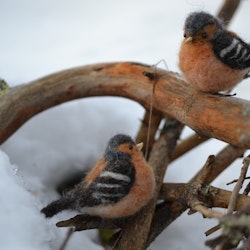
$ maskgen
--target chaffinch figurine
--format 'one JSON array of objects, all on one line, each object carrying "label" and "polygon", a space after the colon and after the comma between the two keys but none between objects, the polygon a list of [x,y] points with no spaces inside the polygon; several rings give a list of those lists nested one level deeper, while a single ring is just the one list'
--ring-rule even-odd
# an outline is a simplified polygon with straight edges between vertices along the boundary
[{"label": "chaffinch figurine", "polygon": [[187,82],[200,91],[211,93],[215,93],[232,89],[235,85],[239,83],[250,70],[250,46],[246,43],[234,33],[227,30],[219,19],[206,12],[193,12],[186,19],[184,27],[184,39],[181,45],[179,56],[179,67],[183,74]]},{"label": "chaffinch figurine", "polygon": [[155,186],[155,180],[152,168],[147,164],[141,151],[143,144],[135,144],[131,137],[123,134],[118,134],[111,138],[108,144],[103,157],[99,159],[93,169],[87,174],[85,178],[70,191],[63,195],[60,199],[53,202],[40,211],[47,217],[51,217],[61,211],[67,209],[72,209],[95,216],[106,218],[113,218],[126,217],[134,214],[147,204],[152,197]]}]

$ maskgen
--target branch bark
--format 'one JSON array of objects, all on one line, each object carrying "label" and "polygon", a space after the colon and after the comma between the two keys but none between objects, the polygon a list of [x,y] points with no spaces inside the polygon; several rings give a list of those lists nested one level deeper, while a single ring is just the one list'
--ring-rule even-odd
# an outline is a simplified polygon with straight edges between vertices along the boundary
[{"label": "branch bark", "polygon": [[173,117],[202,135],[215,138],[236,146],[250,148],[250,102],[234,97],[224,97],[198,92],[186,83],[175,73],[153,68],[149,66],[136,63],[126,62],[119,63],[107,63],[90,65],[63,71],[37,80],[32,82],[9,89],[0,99],[0,143],[2,143],[24,123],[30,118],[36,114],[58,104],[75,99],[79,98],[95,96],[119,96],[129,98],[139,103],[149,109],[151,101],[152,85],[155,81],[148,77],[144,72],[151,72],[157,79],[155,86],[154,109],[161,112],[165,115]]},{"label": "branch bark", "polygon": [[[189,199],[196,195],[200,199],[209,201],[211,207],[227,208],[231,198],[232,192],[212,186],[202,186],[198,189],[191,184],[181,183],[163,183],[158,199],[165,200],[165,203],[157,205],[153,220],[153,224],[151,226],[150,234],[148,239],[147,246],[155,239],[162,230],[161,225],[163,222],[165,226],[166,223],[170,224],[173,220],[173,216],[175,216],[176,212],[180,210],[181,206],[188,208]],[[114,229],[119,228],[126,228],[128,224],[136,225],[135,222],[137,215],[129,218],[108,219],[82,214],[65,221],[61,221],[57,223],[57,227],[74,227],[74,231],[79,231],[98,228]],[[241,211],[243,208],[245,213],[250,213],[249,206],[246,209],[246,204],[250,205],[250,197],[239,193],[235,208],[236,211]],[[135,238],[139,238],[137,234],[132,234]],[[177,203],[173,206],[174,202],[179,202],[179,208]],[[141,225],[133,227],[138,229]],[[143,213],[142,217],[146,218]],[[160,226],[161,230],[158,231]],[[129,242],[130,238],[127,239]]]},{"label": "branch bark", "polygon": [[[207,197],[206,199],[210,201],[211,207],[225,208],[226,209],[227,208],[231,198],[232,192],[227,190],[222,189],[212,186],[203,186],[205,187],[200,187],[199,194],[201,199],[205,200],[205,197]],[[188,191],[191,195],[192,193],[196,193],[195,189],[191,184],[181,183],[163,183],[159,197],[159,199],[167,200],[165,201],[172,202],[178,200],[182,201],[186,203],[185,199],[188,199],[183,196],[186,196],[185,190],[190,190]],[[236,211],[240,211],[245,205],[246,204],[250,203],[250,197],[243,194],[239,194],[238,197],[234,210]],[[246,212],[248,212],[249,214],[250,210]]]}]

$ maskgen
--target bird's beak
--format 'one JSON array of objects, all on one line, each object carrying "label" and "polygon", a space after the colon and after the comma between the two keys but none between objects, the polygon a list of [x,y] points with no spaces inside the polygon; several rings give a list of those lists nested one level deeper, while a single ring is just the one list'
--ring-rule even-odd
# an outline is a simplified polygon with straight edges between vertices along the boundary
[{"label": "bird's beak", "polygon": [[140,151],[143,147],[143,142],[136,144],[136,146]]},{"label": "bird's beak", "polygon": [[193,37],[191,36],[187,38],[183,41],[186,43],[189,43],[193,41]]}]

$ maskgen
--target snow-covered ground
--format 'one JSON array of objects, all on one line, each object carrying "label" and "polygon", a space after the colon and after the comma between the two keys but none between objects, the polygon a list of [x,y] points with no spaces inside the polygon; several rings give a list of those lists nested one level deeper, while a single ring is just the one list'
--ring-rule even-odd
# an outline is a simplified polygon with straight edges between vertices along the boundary
[{"label": "snow-covered ground", "polygon": [[[169,69],[173,71],[179,71],[177,66],[178,50],[183,34],[183,23],[188,13],[195,10],[205,10],[215,14],[223,1],[178,0],[172,1],[156,0],[121,1],[109,0],[98,1],[94,0],[71,0],[36,1],[28,0],[9,0],[0,2],[1,15],[0,20],[1,39],[0,52],[0,77],[5,79],[12,87],[60,70],[92,63],[134,60],[152,65],[164,58]],[[69,218],[73,213],[62,213],[49,220],[45,219],[39,212],[42,207],[59,196],[53,189],[71,171],[83,171],[90,167],[102,153],[108,139],[117,132],[127,133],[135,137],[144,111],[137,103],[121,98],[98,97],[73,101],[53,108],[34,117],[23,126],[1,146],[0,157],[0,220],[1,224],[0,235],[0,249],[12,250],[33,249],[39,250],[58,249],[68,231],[56,227],[55,223],[59,220]],[[184,214],[157,238],[150,248],[154,250],[167,249],[205,249],[204,243],[205,237],[203,233],[217,222],[213,220],[205,220],[198,214],[188,216]],[[216,154],[225,144],[215,140],[211,140],[173,163],[168,169],[166,181],[181,182],[189,180],[204,162],[209,154]],[[233,19],[230,28],[238,33],[243,39],[250,41],[248,26],[250,1],[243,1]],[[75,232],[66,249],[102,249],[97,240],[96,231]],[[213,184],[224,188],[226,182],[237,177],[241,166],[241,160],[238,160]],[[238,97],[249,99],[250,81],[246,80],[235,89]],[[190,129],[185,129],[183,136],[191,133]]]}]

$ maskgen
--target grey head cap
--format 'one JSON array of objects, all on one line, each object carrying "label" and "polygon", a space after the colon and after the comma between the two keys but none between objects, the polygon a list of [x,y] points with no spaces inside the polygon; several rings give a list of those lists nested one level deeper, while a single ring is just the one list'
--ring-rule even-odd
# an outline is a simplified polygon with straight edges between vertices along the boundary
[{"label": "grey head cap", "polygon": [[134,141],[130,136],[122,134],[118,134],[116,135],[109,140],[107,150],[116,150],[117,147],[122,144],[126,143],[130,143],[135,145],[135,142]]},{"label": "grey head cap", "polygon": [[185,25],[185,31],[189,33],[188,34],[192,36],[195,35],[205,27],[205,26],[210,25],[216,24],[218,26],[219,30],[223,30],[224,28],[222,22],[218,19],[210,14],[206,12],[193,12],[186,18]]}]

